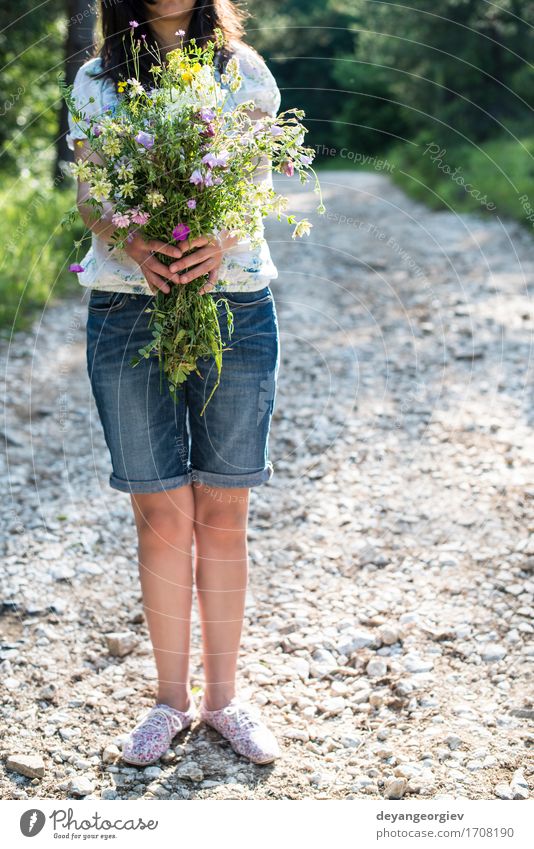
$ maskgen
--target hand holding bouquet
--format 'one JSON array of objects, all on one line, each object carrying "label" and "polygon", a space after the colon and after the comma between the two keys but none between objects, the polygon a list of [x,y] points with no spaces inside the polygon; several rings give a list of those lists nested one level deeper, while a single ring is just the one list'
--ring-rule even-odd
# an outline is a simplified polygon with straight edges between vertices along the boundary
[{"label": "hand holding bouquet", "polygon": [[[217,300],[202,295],[217,283],[221,255],[233,243],[247,238],[254,247],[262,236],[262,218],[273,212],[293,226],[293,238],[309,233],[311,222],[285,213],[289,199],[276,193],[269,182],[256,179],[272,169],[290,176],[297,172],[302,183],[308,180],[308,170],[315,175],[315,191],[320,195],[318,178],[311,166],[315,151],[302,145],[306,129],[300,122],[303,110],[289,109],[275,117],[252,118],[253,101],[244,102],[231,109],[224,109],[227,88],[236,92],[241,84],[238,57],[231,57],[218,81],[214,52],[223,45],[221,32],[204,47],[197,46],[194,40],[167,54],[165,64],[154,51],[153,86],[147,90],[139,80],[139,54],[143,44],[131,32],[133,65],[128,79],[117,84],[121,95],[115,108],[96,118],[87,119],[72,97],[72,87],[65,87],[65,97],[75,121],[86,121],[89,150],[98,154],[101,165],[83,158],[72,165],[72,173],[89,185],[89,203],[100,218],[111,202],[115,245],[123,249],[138,237],[181,248],[180,281],[166,292],[159,290],[150,309],[153,340],[138,352],[142,358],[158,355],[161,375],[165,372],[171,394],[176,402],[178,388],[197,367],[198,358],[214,356],[218,378],[202,412],[220,382],[223,348],[218,317],[219,305],[225,309],[229,335],[232,330],[232,314],[224,296]],[[155,250],[156,259],[171,267],[177,259]],[[135,357],[130,364],[136,366],[142,359]],[[325,212],[321,198],[317,210]]]}]

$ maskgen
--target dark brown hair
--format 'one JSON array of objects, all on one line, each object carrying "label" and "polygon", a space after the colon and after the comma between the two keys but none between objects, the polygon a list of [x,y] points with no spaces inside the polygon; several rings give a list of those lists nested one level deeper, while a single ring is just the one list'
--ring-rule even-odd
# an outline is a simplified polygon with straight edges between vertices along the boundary
[{"label": "dark brown hair", "polygon": [[[99,10],[102,35],[102,42],[94,54],[102,59],[102,70],[95,77],[108,76],[116,83],[122,79],[127,79],[132,72],[132,62],[130,36],[130,21],[134,20],[139,24],[135,29],[135,38],[145,37],[147,46],[154,48],[158,44],[145,16],[145,2],[141,0],[101,0]],[[229,0],[197,0],[184,40],[186,44],[192,37],[201,46],[214,39],[215,28],[220,28],[226,42],[230,39],[241,42],[244,31],[243,21],[249,14]],[[149,70],[154,63],[154,59],[147,50],[142,49],[139,57],[140,81],[147,87],[151,86],[153,78]],[[232,52],[226,45],[218,52],[218,64],[222,71]],[[156,0],[146,0],[146,5],[153,5]],[[128,61],[130,65],[130,74],[128,70]]]}]

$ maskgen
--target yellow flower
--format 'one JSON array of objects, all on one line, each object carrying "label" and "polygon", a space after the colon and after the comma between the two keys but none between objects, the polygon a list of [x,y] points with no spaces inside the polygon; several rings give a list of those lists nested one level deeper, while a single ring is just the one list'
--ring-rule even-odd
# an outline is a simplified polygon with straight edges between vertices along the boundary
[{"label": "yellow flower", "polygon": [[201,67],[202,67],[200,63],[196,62],[197,63],[194,63],[191,69],[194,73],[198,73],[201,69]]},{"label": "yellow flower", "polygon": [[119,81],[117,84],[117,88],[119,93],[125,92],[124,91],[125,89],[127,84],[125,81]]},{"label": "yellow flower", "polygon": [[186,71],[182,71],[181,76],[182,80],[187,83],[191,82],[193,78],[193,74],[188,70],[184,70]]}]

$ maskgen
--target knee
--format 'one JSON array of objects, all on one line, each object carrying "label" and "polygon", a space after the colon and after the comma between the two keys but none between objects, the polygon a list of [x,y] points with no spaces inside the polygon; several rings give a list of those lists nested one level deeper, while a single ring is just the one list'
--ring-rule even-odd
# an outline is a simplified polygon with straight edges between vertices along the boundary
[{"label": "knee", "polygon": [[246,537],[247,523],[247,510],[237,505],[220,505],[214,504],[204,506],[195,512],[194,533],[196,538],[216,540],[219,544],[224,543],[240,543]]},{"label": "knee", "polygon": [[154,545],[191,545],[193,530],[193,525],[191,517],[181,515],[176,509],[147,508],[136,517],[139,539]]}]

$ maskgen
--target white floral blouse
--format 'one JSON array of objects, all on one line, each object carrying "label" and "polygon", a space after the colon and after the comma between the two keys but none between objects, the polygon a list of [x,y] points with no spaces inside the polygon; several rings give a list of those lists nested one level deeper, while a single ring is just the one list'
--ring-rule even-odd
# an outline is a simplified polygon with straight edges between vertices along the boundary
[{"label": "white floral blouse", "polygon": [[[136,294],[152,294],[138,264],[122,250],[116,247],[110,250],[107,242],[93,233],[91,247],[80,263],[84,271],[78,273],[78,281],[82,286],[107,291],[127,291]],[[224,254],[220,270],[220,282],[216,284],[214,291],[251,291],[261,289],[278,276],[278,271],[272,260],[266,240],[262,236],[258,247],[253,248],[248,240],[241,240]],[[232,108],[239,103],[253,99],[256,108],[274,117],[279,112],[281,97],[275,79],[262,58],[249,46],[241,42],[231,43],[232,51],[239,61],[242,84],[237,92],[231,92],[227,85],[222,85],[228,92],[223,109]],[[116,103],[117,97],[113,81],[108,78],[95,79],[92,75],[101,71],[101,59],[97,57],[86,61],[78,71],[74,80],[73,95],[78,106],[88,118],[99,115]],[[66,137],[69,148],[74,151],[74,140],[86,138],[82,122],[75,123],[69,111],[69,132]],[[272,172],[267,172],[262,179],[272,186]],[[92,96],[95,102],[88,102]]]}]

